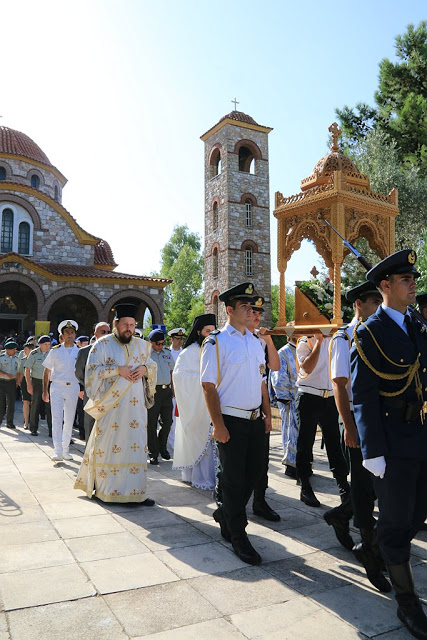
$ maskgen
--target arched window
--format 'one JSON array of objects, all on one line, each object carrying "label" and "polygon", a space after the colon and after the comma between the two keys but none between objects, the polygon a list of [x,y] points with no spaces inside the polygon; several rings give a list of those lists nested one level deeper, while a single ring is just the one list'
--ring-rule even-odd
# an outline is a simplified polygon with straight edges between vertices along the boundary
[{"label": "arched window", "polygon": [[55,185],[54,188],[54,197],[55,201],[58,201],[59,195],[59,190],[57,185]]},{"label": "arched window", "polygon": [[255,157],[251,149],[245,146],[241,146],[239,149],[239,171],[248,173],[253,174],[255,173]]},{"label": "arched window", "polygon": [[246,201],[245,199],[245,226],[251,228],[252,228],[253,224],[252,215],[252,204],[251,200],[247,199]]},{"label": "arched window", "polygon": [[218,296],[214,296],[213,301],[213,312],[215,315],[218,322]]},{"label": "arched window", "polygon": [[210,180],[221,173],[221,154],[220,149],[217,147],[213,149],[211,154],[209,163],[210,167]]},{"label": "arched window", "polygon": [[35,174],[34,173],[31,177],[31,187],[33,187],[35,189],[39,189],[40,183],[40,178]]},{"label": "arched window", "polygon": [[4,167],[0,167],[0,181],[5,181],[7,176],[6,173],[6,169]]},{"label": "arched window", "polygon": [[13,241],[13,211],[8,208],[4,209],[2,214],[1,235],[1,252],[6,253],[12,251]]},{"label": "arched window", "polygon": [[30,226],[28,222],[22,222],[19,224],[18,243],[18,254],[28,255],[30,252]]},{"label": "arched window", "polygon": [[218,278],[219,269],[218,262],[218,249],[216,246],[213,251],[213,278],[216,279]]},{"label": "arched window", "polygon": [[248,276],[253,276],[253,253],[252,248],[249,247],[245,249],[245,275]]},{"label": "arched window", "polygon": [[218,203],[216,202],[214,202],[213,207],[213,228],[215,231],[218,227]]}]

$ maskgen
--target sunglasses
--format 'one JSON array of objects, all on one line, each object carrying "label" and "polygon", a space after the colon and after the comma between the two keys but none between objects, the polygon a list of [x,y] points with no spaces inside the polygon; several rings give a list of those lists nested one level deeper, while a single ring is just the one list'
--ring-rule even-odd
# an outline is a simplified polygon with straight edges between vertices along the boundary
[{"label": "sunglasses", "polygon": [[162,346],[166,343],[163,341],[159,341],[161,342],[155,342],[155,345],[158,346]]},{"label": "sunglasses", "polygon": [[100,333],[103,334],[108,334],[109,332],[109,330],[101,330]]}]

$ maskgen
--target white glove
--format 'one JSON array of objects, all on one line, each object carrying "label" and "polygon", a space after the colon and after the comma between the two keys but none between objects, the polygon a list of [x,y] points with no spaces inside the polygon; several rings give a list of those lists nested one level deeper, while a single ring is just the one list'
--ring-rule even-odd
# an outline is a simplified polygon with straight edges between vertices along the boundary
[{"label": "white glove", "polygon": [[386,467],[386,461],[384,456],[380,456],[375,458],[367,459],[363,460],[363,466],[375,476],[380,477],[380,479],[384,478]]}]

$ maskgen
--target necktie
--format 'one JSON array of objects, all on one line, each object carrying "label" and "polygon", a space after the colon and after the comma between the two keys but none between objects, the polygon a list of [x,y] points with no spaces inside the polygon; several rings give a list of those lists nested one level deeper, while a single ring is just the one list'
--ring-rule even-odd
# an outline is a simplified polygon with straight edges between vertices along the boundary
[{"label": "necktie", "polygon": [[410,317],[407,313],[404,318],[404,320],[408,333],[408,335],[412,342],[416,350],[417,348],[417,344],[414,325]]}]

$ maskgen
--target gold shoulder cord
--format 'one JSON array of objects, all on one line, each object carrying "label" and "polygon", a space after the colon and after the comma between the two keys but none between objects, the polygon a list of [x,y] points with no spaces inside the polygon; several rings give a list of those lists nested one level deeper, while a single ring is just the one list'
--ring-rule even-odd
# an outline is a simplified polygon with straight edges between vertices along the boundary
[{"label": "gold shoulder cord", "polygon": [[[395,392],[387,392],[380,390],[380,395],[388,397],[394,397],[402,394],[410,385],[414,379],[417,396],[422,400],[422,386],[418,371],[420,367],[419,355],[413,364],[407,365],[393,362],[384,352],[381,348],[369,327],[364,322],[359,321],[354,330],[353,339],[355,346],[360,357],[367,367],[376,375],[381,379],[386,380],[402,380],[408,378],[404,386],[399,390]],[[375,345],[381,354],[388,362],[394,366],[407,369],[403,374],[390,374],[381,372],[374,368],[363,351],[356,331],[361,324],[369,333]]]}]

